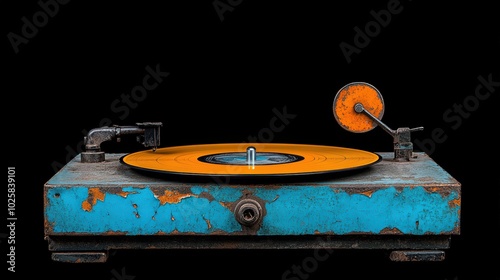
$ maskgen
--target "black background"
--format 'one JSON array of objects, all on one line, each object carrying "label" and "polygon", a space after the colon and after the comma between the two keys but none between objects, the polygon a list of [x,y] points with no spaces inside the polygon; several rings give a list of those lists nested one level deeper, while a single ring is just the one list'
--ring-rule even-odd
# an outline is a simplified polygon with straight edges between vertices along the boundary
[{"label": "black background", "polygon": [[[66,162],[81,150],[84,133],[109,121],[117,125],[130,125],[144,121],[163,122],[161,146],[249,141],[249,137],[260,135],[259,141],[334,145],[374,151],[392,151],[392,138],[380,128],[356,135],[342,129],[332,115],[332,101],[337,91],[349,82],[362,81],[374,85],[384,97],[385,112],[382,120],[391,128],[424,126],[424,131],[411,135],[415,141],[428,143],[415,148],[424,150],[462,184],[462,234],[453,238],[446,260],[438,263],[391,263],[384,254],[372,252],[335,252],[308,275],[308,279],[366,279],[378,277],[389,279],[498,279],[499,220],[498,138],[494,136],[498,127],[499,59],[500,39],[494,4],[482,3],[399,1],[400,12],[392,14],[386,26],[374,29],[369,42],[347,60],[339,45],[344,42],[355,47],[355,27],[363,29],[376,21],[370,11],[380,12],[396,1],[352,1],[334,4],[318,1],[125,1],[107,2],[68,1],[30,37],[16,46],[9,40],[14,34],[22,36],[23,16],[32,23],[36,14],[43,10],[37,1],[3,1],[1,6],[3,23],[3,139],[6,165],[16,167],[16,273],[7,273],[8,280],[27,275],[46,276],[52,279],[160,279],[205,277],[234,279],[239,277],[281,279],[283,273],[312,255],[312,251],[159,251],[117,252],[106,264],[65,264],[52,262],[43,235],[43,184]],[[157,87],[124,111],[113,110],[112,104],[141,84],[148,67],[169,73]],[[263,134],[275,113],[284,109],[295,116],[283,130],[272,134]],[[144,148],[132,138],[102,145],[107,152],[131,152]],[[480,76],[495,82],[488,96],[475,96]],[[3,270],[7,272],[7,229],[3,227],[1,239]],[[465,114],[451,113],[453,121],[443,116],[455,106],[463,106]],[[233,4],[231,11],[217,12],[213,3]],[[435,131],[443,131],[445,139],[433,140]]]}]

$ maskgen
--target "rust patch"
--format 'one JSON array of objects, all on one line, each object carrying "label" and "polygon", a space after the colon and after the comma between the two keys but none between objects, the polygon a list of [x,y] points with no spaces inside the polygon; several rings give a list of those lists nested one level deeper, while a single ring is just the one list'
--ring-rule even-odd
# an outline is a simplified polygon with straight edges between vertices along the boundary
[{"label": "rust patch", "polygon": [[359,194],[364,195],[368,197],[370,197],[374,194],[373,193],[379,190],[385,189],[385,187],[363,187],[357,188],[359,187],[354,188],[349,187],[345,188],[334,188],[334,192],[336,193],[345,192],[345,193],[350,195]]},{"label": "rust patch", "polygon": [[165,203],[174,204],[178,203],[184,198],[193,196],[193,194],[191,194],[181,193],[176,190],[170,191],[172,190],[164,190],[164,194],[157,197],[161,204],[162,205],[167,204]]},{"label": "rust patch", "polygon": [[446,185],[435,185],[437,186],[428,187],[424,187],[424,189],[428,192],[433,192],[438,193],[442,196],[440,197],[448,197],[456,188]]},{"label": "rust patch", "polygon": [[371,198],[372,194],[373,194],[374,190],[369,190],[367,191],[359,193],[363,195],[364,195],[370,198]]},{"label": "rust patch", "polygon": [[448,204],[449,204],[450,208],[459,207],[460,207],[461,203],[461,201],[458,197],[457,199],[450,200]]},{"label": "rust patch", "polygon": [[126,198],[128,196],[129,192],[122,191],[117,193],[116,194],[124,198]]},{"label": "rust patch", "polygon": [[104,235],[115,235],[117,236],[128,235],[128,232],[126,231],[113,231],[109,230],[105,232]]},{"label": "rust patch", "polygon": [[44,220],[44,232],[46,236],[50,233],[52,233],[53,229],[54,223],[48,222],[46,218]]},{"label": "rust patch", "polygon": [[[229,234],[227,234],[229,233],[222,230],[217,230],[212,232],[211,231],[210,235],[231,235]],[[238,235],[238,233],[235,234],[234,235]],[[232,235],[234,234],[231,234]]]},{"label": "rust patch", "polygon": [[[334,235],[336,234],[332,231],[320,232],[320,231],[316,229],[316,231],[315,229],[313,235],[326,235],[324,234],[330,235]],[[328,239],[331,237],[329,236],[325,237]]]},{"label": "rust patch", "polygon": [[395,228],[385,228],[380,231],[380,234],[404,234],[399,229]]},{"label": "rust patch", "polygon": [[429,187],[425,189],[429,192],[437,192],[441,189],[437,187]]},{"label": "rust patch", "polygon": [[219,204],[220,204],[224,207],[229,209],[233,209],[232,208],[233,203],[224,202],[220,201]]},{"label": "rust patch", "polygon": [[210,202],[214,200],[214,197],[209,193],[205,192],[201,192],[198,196],[200,198],[206,198],[209,202],[210,200]]},{"label": "rust patch", "polygon": [[245,189],[242,191],[243,197],[246,196],[253,196],[253,190]]},{"label": "rust patch", "polygon": [[97,203],[98,200],[103,201],[104,201],[105,195],[104,191],[103,193],[99,188],[89,188],[88,191],[88,196],[87,200],[83,201],[82,204],[82,208],[86,211],[88,212],[92,210],[93,206]]}]

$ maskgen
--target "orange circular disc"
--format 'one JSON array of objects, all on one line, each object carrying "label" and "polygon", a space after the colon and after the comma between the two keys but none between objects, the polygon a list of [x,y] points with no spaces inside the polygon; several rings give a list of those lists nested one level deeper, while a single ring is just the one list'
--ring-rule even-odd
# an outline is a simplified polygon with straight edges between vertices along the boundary
[{"label": "orange circular disc", "polygon": [[384,113],[384,102],[381,94],[375,87],[367,83],[361,82],[354,82],[346,85],[339,90],[334,99],[333,106],[333,113],[338,123],[345,129],[349,131],[358,133],[370,131],[378,125],[364,113],[359,113],[355,111],[355,105],[359,103],[363,105],[364,109],[380,120]]},{"label": "orange circular disc", "polygon": [[[269,176],[318,174],[356,169],[369,166],[381,160],[380,156],[374,153],[356,149],[330,146],[295,144],[263,143],[229,143],[227,144],[211,144],[176,146],[136,152],[121,157],[120,161],[124,164],[137,169],[178,175],[231,176],[258,176],[262,175]],[[249,161],[248,147],[253,147],[254,153],[253,161]]]}]

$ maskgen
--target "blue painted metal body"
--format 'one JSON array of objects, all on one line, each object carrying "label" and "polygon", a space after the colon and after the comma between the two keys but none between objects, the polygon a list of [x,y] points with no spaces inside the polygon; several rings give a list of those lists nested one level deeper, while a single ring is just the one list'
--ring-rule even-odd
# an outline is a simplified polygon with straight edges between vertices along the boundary
[{"label": "blue painted metal body", "polygon": [[[382,161],[352,176],[334,176],[330,179],[310,182],[238,184],[209,182],[190,183],[166,180],[137,173],[119,163],[120,154],[109,154],[105,163],[81,163],[78,156],[69,163],[45,184],[45,236],[77,235],[235,235],[248,234],[260,236],[335,235],[369,234],[374,235],[452,235],[460,233],[460,184],[430,158],[426,155],[416,153],[419,157],[409,162],[394,162],[392,153],[378,153],[383,157]],[[234,206],[240,200],[250,197],[260,202],[263,209],[262,219],[257,229],[249,233],[244,232],[240,223],[235,219]]]}]

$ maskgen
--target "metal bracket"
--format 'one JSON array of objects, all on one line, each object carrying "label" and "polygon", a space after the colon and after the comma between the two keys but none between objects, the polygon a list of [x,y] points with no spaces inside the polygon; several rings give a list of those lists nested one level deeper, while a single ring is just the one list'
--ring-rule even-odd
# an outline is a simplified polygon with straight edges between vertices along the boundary
[{"label": "metal bracket", "polygon": [[395,160],[399,160],[403,159],[406,160],[417,157],[413,155],[413,144],[411,141],[411,132],[419,131],[423,130],[423,127],[410,128],[406,127],[402,127],[395,130],[390,128],[380,120],[365,109],[361,103],[357,103],[354,108],[355,112],[362,113],[366,115],[371,119],[385,131],[390,134],[393,138],[394,148],[394,156]]},{"label": "metal bracket", "polygon": [[145,122],[143,123],[137,123],[136,126],[114,126],[110,127],[106,126],[90,130],[86,137],[84,137],[85,151],[81,153],[81,162],[89,162],[93,163],[105,161],[105,154],[101,149],[101,143],[115,139],[116,139],[118,143],[123,135],[137,135],[137,141],[147,147],[153,147],[154,151],[160,144],[160,128],[163,124],[160,122]]}]

